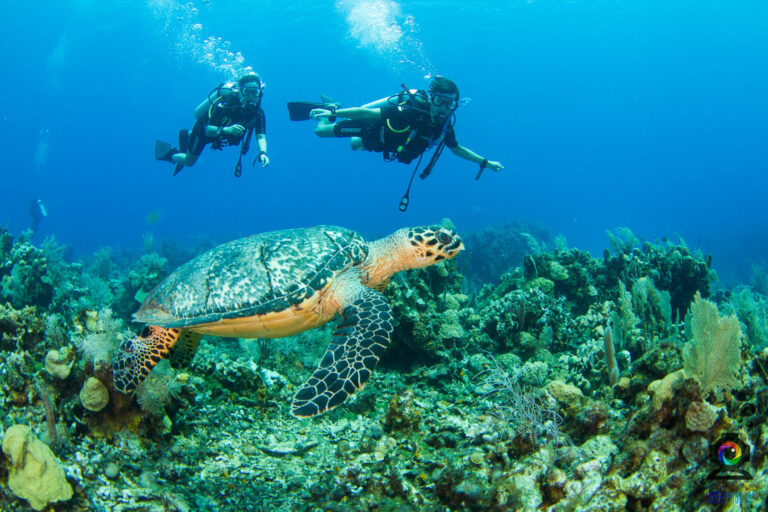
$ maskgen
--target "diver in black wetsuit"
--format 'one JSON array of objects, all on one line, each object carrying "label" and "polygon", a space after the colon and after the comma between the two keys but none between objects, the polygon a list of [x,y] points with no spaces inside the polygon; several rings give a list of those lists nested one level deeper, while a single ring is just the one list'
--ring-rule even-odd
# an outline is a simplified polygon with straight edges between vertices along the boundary
[{"label": "diver in black wetsuit", "polygon": [[30,201],[30,206],[31,228],[33,235],[37,233],[40,221],[47,216],[47,210],[43,204],[41,199],[34,200],[34,199]]},{"label": "diver in black wetsuit", "polygon": [[176,163],[174,176],[185,166],[193,166],[206,144],[210,143],[213,149],[220,150],[225,145],[241,145],[240,157],[235,168],[235,175],[240,177],[242,156],[248,152],[251,136],[255,134],[259,152],[254,162],[259,161],[264,168],[269,164],[265,131],[265,115],[261,105],[264,86],[257,73],[249,73],[240,77],[236,84],[223,84],[212,90],[206,99],[194,111],[196,122],[191,130],[180,130],[178,149],[163,141],[156,141],[155,150],[156,159]]},{"label": "diver in black wetsuit", "polygon": [[[359,107],[341,109],[331,105],[327,108],[314,108],[309,113],[309,117],[319,121],[314,133],[321,137],[350,137],[352,150],[364,150],[381,152],[386,160],[395,160],[407,164],[430,148],[443,142],[455,155],[497,172],[504,168],[500,162],[489,160],[458,144],[453,127],[453,114],[460,104],[459,89],[453,81],[445,77],[437,76],[432,80],[428,92],[421,90],[406,90],[396,95]],[[335,118],[345,118],[334,123]]]},{"label": "diver in black wetsuit", "polygon": [[[461,100],[457,85],[447,77],[437,76],[432,80],[428,91],[407,89],[403,84],[403,92],[359,107],[341,109],[338,104],[321,95],[323,103],[289,102],[287,106],[291,120],[315,119],[319,122],[314,131],[320,137],[350,137],[351,149],[381,152],[385,160],[409,163],[419,157],[398,208],[402,213],[408,209],[410,190],[425,151],[435,148],[430,159],[420,174],[421,180],[429,176],[445,146],[461,158],[479,164],[479,170],[475,179],[479,179],[486,167],[499,172],[503,167],[500,162],[487,159],[458,144],[453,127],[456,109],[469,99]],[[340,122],[335,118],[344,118]]]}]

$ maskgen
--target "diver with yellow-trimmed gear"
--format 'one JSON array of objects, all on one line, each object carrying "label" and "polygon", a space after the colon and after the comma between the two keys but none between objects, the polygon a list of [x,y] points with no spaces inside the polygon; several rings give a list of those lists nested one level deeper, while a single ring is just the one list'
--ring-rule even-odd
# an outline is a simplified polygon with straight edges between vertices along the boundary
[{"label": "diver with yellow-trimmed gear", "polygon": [[261,104],[264,86],[258,74],[250,72],[241,76],[236,83],[223,83],[211,90],[208,96],[194,111],[196,122],[191,130],[182,129],[179,134],[179,148],[172,147],[170,144],[160,141],[155,142],[155,156],[157,160],[166,161],[176,164],[174,175],[178,174],[184,166],[193,166],[206,144],[211,144],[212,149],[220,150],[227,145],[233,146],[242,145],[234,174],[239,177],[242,171],[242,156],[248,152],[252,135],[255,135],[259,152],[254,160],[253,165],[258,161],[265,168],[268,164],[265,117]]},{"label": "diver with yellow-trimmed gear", "polygon": [[430,174],[443,150],[446,146],[456,155],[480,166],[476,179],[480,177],[485,167],[499,172],[503,167],[500,162],[487,159],[460,145],[457,141],[454,129],[455,111],[469,99],[462,100],[457,85],[451,79],[437,75],[431,82],[428,91],[409,89],[403,85],[399,93],[359,107],[339,108],[338,104],[322,96],[323,103],[290,102],[288,106],[290,118],[294,120],[313,119],[319,121],[314,132],[320,137],[349,137],[352,150],[364,150],[382,153],[385,160],[408,164],[418,157],[408,188],[401,200],[399,209],[404,212],[408,206],[410,188],[424,152],[434,147],[433,155],[419,176],[424,179]]}]

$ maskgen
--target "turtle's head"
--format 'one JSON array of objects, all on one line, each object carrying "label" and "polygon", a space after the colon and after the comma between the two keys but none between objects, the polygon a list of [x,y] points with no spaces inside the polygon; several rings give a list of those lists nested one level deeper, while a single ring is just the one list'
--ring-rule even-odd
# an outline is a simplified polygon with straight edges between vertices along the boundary
[{"label": "turtle's head", "polygon": [[435,225],[403,229],[408,249],[403,256],[406,261],[405,268],[420,268],[429,266],[444,260],[454,258],[464,247],[462,241],[458,234],[450,229]]},{"label": "turtle's head", "polygon": [[367,286],[379,289],[385,287],[392,275],[403,270],[426,267],[447,259],[455,257],[464,247],[461,239],[454,230],[435,225],[400,229],[390,236],[369,243],[369,253],[367,261],[364,266],[363,283]]}]

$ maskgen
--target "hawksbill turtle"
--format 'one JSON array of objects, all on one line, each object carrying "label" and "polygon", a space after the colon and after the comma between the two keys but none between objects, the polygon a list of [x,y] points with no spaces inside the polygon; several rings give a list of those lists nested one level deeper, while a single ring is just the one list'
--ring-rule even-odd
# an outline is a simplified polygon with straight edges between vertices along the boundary
[{"label": "hawksbill turtle", "polygon": [[126,340],[121,344],[113,366],[114,388],[123,393],[131,393],[162,358],[169,357],[174,367],[190,363],[202,335],[253,338],[276,338],[290,336],[323,325],[340,314],[341,320],[335,329],[333,339],[313,374],[294,396],[290,413],[296,417],[313,417],[337,407],[365,384],[390,341],[393,325],[391,308],[381,292],[395,273],[408,269],[425,267],[455,256],[464,248],[460,237],[452,230],[435,225],[401,229],[384,238],[369,242],[353,231],[342,227],[324,226],[268,232],[232,241],[216,247],[183,264],[147,296],[134,318],[146,325],[138,337]]}]

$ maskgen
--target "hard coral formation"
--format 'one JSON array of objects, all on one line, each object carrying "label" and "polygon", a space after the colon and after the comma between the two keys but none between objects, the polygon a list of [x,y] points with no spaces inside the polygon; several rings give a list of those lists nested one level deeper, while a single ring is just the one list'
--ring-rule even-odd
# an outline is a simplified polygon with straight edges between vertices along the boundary
[{"label": "hard coral formation", "polygon": [[45,308],[49,305],[53,297],[54,283],[52,276],[48,272],[48,259],[43,251],[27,242],[18,242],[12,246],[5,259],[0,262],[0,297],[10,302],[14,307],[19,308],[25,305],[32,305]]},{"label": "hard coral formation", "polygon": [[0,349],[8,351],[21,350],[30,350],[42,344],[45,325],[35,306],[23,306],[18,309],[14,309],[12,305],[7,304],[0,304]]},{"label": "hard coral formation", "polygon": [[396,395],[392,398],[382,421],[382,424],[387,432],[407,430],[417,431],[421,420],[421,413],[414,400],[415,398],[414,393],[410,391],[406,391]]},{"label": "hard coral formation", "polygon": [[[468,302],[461,292],[462,277],[456,270],[456,264],[453,259],[433,266],[395,276],[385,291],[393,310],[395,318],[395,328],[392,338],[392,347],[414,353],[417,360],[428,361],[443,360],[448,356],[447,351],[458,343],[464,343],[470,326],[467,321],[473,310],[460,307]],[[383,357],[388,359],[392,351],[388,351]]]},{"label": "hard coral formation", "polygon": [[128,293],[133,293],[136,297],[138,302],[143,302],[144,297],[156,287],[167,274],[167,266],[168,260],[156,253],[149,253],[141,256],[134,266],[128,273]]},{"label": "hard coral formation", "polygon": [[496,226],[489,226],[474,232],[468,233],[464,238],[467,254],[461,258],[468,261],[465,271],[467,278],[476,283],[496,283],[503,274],[511,271],[522,264],[523,258],[528,254],[539,254],[544,251],[547,246],[553,243],[551,234],[541,227],[531,223],[521,222],[510,222]]}]

